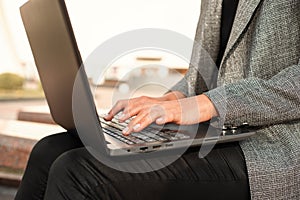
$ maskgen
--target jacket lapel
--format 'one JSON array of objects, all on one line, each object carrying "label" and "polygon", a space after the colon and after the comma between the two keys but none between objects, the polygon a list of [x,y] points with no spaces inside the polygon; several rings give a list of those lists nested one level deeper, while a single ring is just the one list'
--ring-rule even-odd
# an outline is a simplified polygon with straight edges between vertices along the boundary
[{"label": "jacket lapel", "polygon": [[256,10],[260,4],[263,0],[240,0],[239,3],[236,14],[229,40],[223,57],[221,65],[222,66],[226,58],[232,49],[239,38],[243,33],[243,32],[250,22]]}]

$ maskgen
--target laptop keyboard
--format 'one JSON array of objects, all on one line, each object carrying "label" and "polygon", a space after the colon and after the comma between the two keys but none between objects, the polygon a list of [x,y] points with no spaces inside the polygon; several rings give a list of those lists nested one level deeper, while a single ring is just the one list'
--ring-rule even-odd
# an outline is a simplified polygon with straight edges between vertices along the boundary
[{"label": "laptop keyboard", "polygon": [[128,136],[124,136],[121,131],[126,127],[130,120],[128,120],[125,122],[120,123],[117,117],[115,118],[111,121],[105,121],[101,116],[100,118],[103,132],[129,145],[138,144],[150,143],[157,142],[163,142],[181,140],[187,139],[191,138],[189,136],[179,132],[175,130],[165,129],[159,130],[155,128],[149,127],[145,128],[142,132],[132,133]]}]

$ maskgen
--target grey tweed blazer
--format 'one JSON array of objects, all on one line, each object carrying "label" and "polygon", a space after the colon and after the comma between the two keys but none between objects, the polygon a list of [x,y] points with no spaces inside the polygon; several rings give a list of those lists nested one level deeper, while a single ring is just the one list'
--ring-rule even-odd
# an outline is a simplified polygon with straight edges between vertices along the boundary
[{"label": "grey tweed blazer", "polygon": [[[220,68],[215,77],[217,84],[205,84],[203,79],[215,80],[213,75],[209,76],[209,71],[203,63],[199,43],[208,52],[214,61],[216,61],[219,49],[220,37],[220,27],[222,0],[202,0],[201,13],[195,39],[191,62],[188,72],[182,80],[171,89],[175,91],[180,91],[187,96],[191,96],[204,93],[211,99],[226,124],[239,125],[245,122],[253,126],[262,126],[256,135],[240,143],[245,155],[249,178],[252,199],[300,199],[300,59],[300,0],[240,0],[237,12],[230,37]],[[197,71],[203,71],[206,77],[200,77]]]}]

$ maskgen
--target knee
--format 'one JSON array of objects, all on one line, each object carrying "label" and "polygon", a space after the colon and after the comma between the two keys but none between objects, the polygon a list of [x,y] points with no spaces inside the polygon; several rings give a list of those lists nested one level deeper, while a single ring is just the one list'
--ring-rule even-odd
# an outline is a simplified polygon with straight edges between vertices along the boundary
[{"label": "knee", "polygon": [[[87,183],[88,182],[92,182],[97,181],[93,179],[96,172],[102,174],[100,169],[104,169],[103,168],[102,164],[98,163],[88,151],[84,148],[80,148],[76,149],[70,150],[62,154],[55,160],[51,166],[49,174],[49,181],[53,183],[58,185],[62,183],[69,184],[81,185],[82,181]],[[82,180],[79,183],[78,180]]]},{"label": "knee", "polygon": [[[112,189],[110,184],[113,180],[111,174],[116,174],[112,170],[108,168],[104,169],[105,168],[102,164],[95,160],[92,156],[87,150],[83,148],[74,149],[64,153],[58,157],[52,165],[49,173],[46,192],[45,199],[91,199],[87,197],[93,197],[99,199],[108,199],[107,197],[112,195]],[[54,195],[59,195],[64,198],[58,198]],[[112,198],[115,199],[121,199],[119,198]]]},{"label": "knee", "polygon": [[81,164],[81,158],[76,154],[78,154],[78,150],[74,149],[76,150],[71,150],[62,154],[55,160],[51,166],[49,173],[48,180],[48,185],[52,187],[53,186],[58,187],[62,186],[63,187],[68,186],[72,187],[75,185],[81,185],[80,181],[78,183],[77,180],[82,180],[81,179],[86,176],[85,171],[81,169],[84,166],[82,162]]},{"label": "knee", "polygon": [[86,149],[84,148],[76,148],[78,149],[73,149],[65,152],[56,158],[56,159],[51,166],[50,173],[51,173],[56,176],[59,174],[60,175],[64,176],[64,174],[69,173],[73,174],[72,173],[73,169],[75,171],[73,172],[80,171],[85,171],[85,167],[87,167],[87,163],[89,163],[90,155]]},{"label": "knee", "polygon": [[72,170],[72,166],[76,166],[76,159],[74,159],[72,154],[72,150],[71,150],[67,152],[66,152],[61,155],[55,160],[51,166],[49,174],[49,177],[55,177],[55,179],[60,179],[65,180],[68,173],[68,171],[70,171]]},{"label": "knee", "polygon": [[[45,163],[43,162],[48,162],[50,161],[52,156],[50,155],[54,154],[55,149],[57,149],[57,136],[61,134],[55,134],[57,135],[52,135],[45,137],[36,143],[32,150],[30,154],[29,162],[37,162],[40,164]],[[62,134],[64,134],[63,132]]]},{"label": "knee", "polygon": [[45,200],[52,199],[85,199],[85,197],[81,195],[81,190],[79,189],[81,184],[80,181],[77,176],[76,170],[74,166],[76,166],[76,159],[73,158],[72,150],[66,152],[61,155],[55,160],[51,166],[48,177],[47,186],[45,194]]}]

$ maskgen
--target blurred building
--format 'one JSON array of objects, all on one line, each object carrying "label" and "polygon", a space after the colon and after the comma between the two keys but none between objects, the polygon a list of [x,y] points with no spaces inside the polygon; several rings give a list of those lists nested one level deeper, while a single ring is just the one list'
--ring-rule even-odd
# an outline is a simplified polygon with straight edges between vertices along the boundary
[{"label": "blurred building", "polygon": [[[199,16],[201,0],[194,0],[187,2],[167,0],[163,1],[156,0],[149,2],[143,2],[136,0],[127,1],[115,0],[110,1],[98,0],[75,1],[71,0],[65,0],[67,5],[73,27],[78,45],[84,61],[88,57],[91,52],[105,41],[113,36],[130,30],[148,27],[169,29],[183,34],[193,39],[195,33],[198,16]],[[38,76],[29,44],[21,18],[19,8],[23,4],[28,0],[0,0],[0,53],[1,57],[0,64],[0,73],[7,72],[12,72],[20,75],[26,78],[27,80],[38,79]],[[186,68],[187,64],[175,59],[163,53],[154,55],[142,53],[140,54],[128,55],[112,65],[110,70],[111,74],[107,73],[106,79],[115,79],[122,76],[130,71],[137,66],[152,63],[167,66],[171,68]],[[158,61],[147,59],[152,57],[162,58]],[[94,82],[98,82],[95,77],[92,77]],[[169,8],[172,3],[172,9]],[[178,23],[179,20],[184,23]],[[77,13],[85,13],[83,15]]]}]

